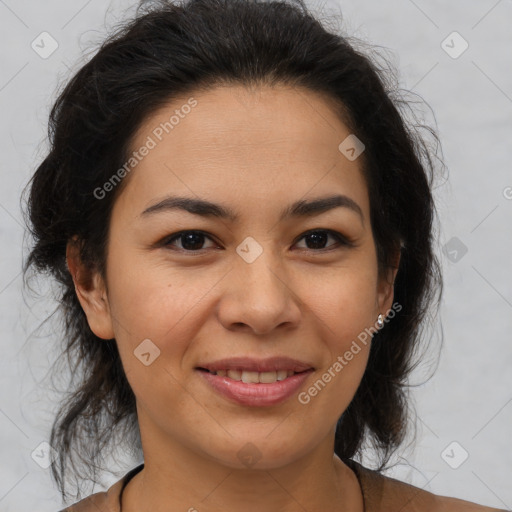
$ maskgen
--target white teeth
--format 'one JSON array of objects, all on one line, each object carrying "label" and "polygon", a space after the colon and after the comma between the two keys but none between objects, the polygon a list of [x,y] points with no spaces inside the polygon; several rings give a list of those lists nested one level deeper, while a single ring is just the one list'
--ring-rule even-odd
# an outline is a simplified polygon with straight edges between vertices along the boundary
[{"label": "white teeth", "polygon": [[269,371],[267,372],[263,372],[259,373],[259,382],[262,383],[273,383],[277,381],[277,372],[275,371]]},{"label": "white teeth", "polygon": [[259,383],[259,374],[258,372],[248,371],[242,371],[241,378],[243,383]]},{"label": "white teeth", "polygon": [[244,382],[245,383],[273,383],[277,381],[281,381],[295,374],[295,372],[291,370],[283,370],[262,372],[250,371],[228,370],[217,370],[219,371],[210,372],[223,377],[226,376],[231,379]]},{"label": "white teeth", "polygon": [[237,370],[228,370],[227,372],[227,376],[232,379],[235,380],[240,381],[242,377],[242,372]]}]

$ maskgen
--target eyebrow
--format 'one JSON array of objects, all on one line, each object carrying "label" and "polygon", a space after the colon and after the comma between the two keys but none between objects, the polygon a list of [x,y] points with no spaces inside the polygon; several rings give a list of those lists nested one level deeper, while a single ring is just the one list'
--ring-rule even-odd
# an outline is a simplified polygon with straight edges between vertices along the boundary
[{"label": "eyebrow", "polygon": [[[238,215],[230,208],[211,202],[205,200],[187,197],[169,196],[148,207],[141,213],[141,217],[145,217],[149,215],[172,210],[183,210],[195,215],[206,217],[215,217],[229,220],[233,222],[238,220]],[[354,200],[347,196],[343,195],[334,195],[308,201],[300,200],[293,203],[282,211],[280,217],[280,221],[293,217],[310,217],[321,214],[338,207],[350,209],[359,215],[363,222],[364,218],[361,207]]]}]

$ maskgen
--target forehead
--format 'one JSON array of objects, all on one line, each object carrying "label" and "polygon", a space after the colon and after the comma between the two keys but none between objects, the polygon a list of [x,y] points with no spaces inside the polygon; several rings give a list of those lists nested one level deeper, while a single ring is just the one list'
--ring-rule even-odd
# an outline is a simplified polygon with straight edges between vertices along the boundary
[{"label": "forehead", "polygon": [[337,192],[349,195],[364,208],[368,207],[366,187],[361,171],[361,158],[351,161],[340,152],[339,145],[351,134],[349,129],[341,120],[333,102],[306,89],[281,85],[273,87],[265,86],[249,89],[243,86],[224,86],[174,99],[144,120],[132,141],[131,150],[140,153],[136,163],[129,174],[125,189],[119,199],[119,203],[142,209],[157,198],[178,193],[212,199],[229,197],[241,209],[250,205],[255,209],[275,202],[281,205],[288,195],[294,200]]}]

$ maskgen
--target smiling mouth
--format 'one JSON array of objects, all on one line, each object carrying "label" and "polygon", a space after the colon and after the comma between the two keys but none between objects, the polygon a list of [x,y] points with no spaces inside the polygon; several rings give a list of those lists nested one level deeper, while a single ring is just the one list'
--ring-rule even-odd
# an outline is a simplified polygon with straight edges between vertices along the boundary
[{"label": "smiling mouth", "polygon": [[222,377],[226,377],[235,381],[240,381],[244,383],[252,383],[271,384],[278,381],[282,381],[296,374],[305,372],[296,372],[292,370],[282,370],[261,372],[241,370],[220,370],[214,371],[203,368],[198,368],[198,370]]}]

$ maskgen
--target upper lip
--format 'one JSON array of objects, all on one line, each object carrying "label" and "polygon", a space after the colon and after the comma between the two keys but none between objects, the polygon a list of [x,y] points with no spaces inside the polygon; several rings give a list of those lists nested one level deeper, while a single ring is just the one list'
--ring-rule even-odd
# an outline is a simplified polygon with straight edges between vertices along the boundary
[{"label": "upper lip", "polygon": [[210,371],[229,370],[249,371],[260,372],[265,372],[283,370],[300,372],[313,369],[312,365],[298,360],[283,356],[263,359],[258,359],[247,357],[236,357],[223,359],[208,363],[201,363],[196,368],[205,369]]}]

